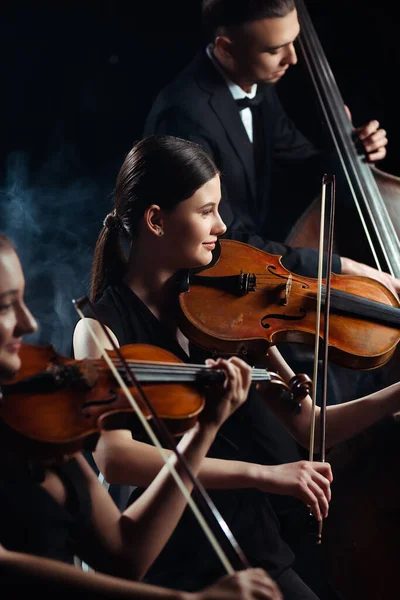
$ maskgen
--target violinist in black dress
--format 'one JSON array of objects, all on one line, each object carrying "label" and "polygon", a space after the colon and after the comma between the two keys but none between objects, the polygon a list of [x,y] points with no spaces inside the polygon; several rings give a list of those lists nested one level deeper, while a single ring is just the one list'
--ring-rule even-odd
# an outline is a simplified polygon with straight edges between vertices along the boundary
[{"label": "violinist in black dress", "polygon": [[[91,295],[98,315],[116,345],[147,343],[163,347],[188,362],[201,362],[204,356],[180,331],[176,279],[183,269],[194,269],[209,264],[218,237],[224,234],[226,228],[218,212],[221,195],[220,175],[209,155],[197,144],[169,136],[150,136],[137,143],[126,156],[117,178],[112,210],[106,215],[98,239],[93,263]],[[200,469],[199,475],[252,565],[263,566],[277,582],[285,598],[315,598],[315,594],[303,582],[292,568],[294,555],[281,537],[278,523],[269,501],[272,496],[279,495],[292,498],[308,516],[307,505],[311,507],[316,518],[321,519],[327,515],[332,475],[328,462],[290,461],[295,440],[307,447],[309,440],[311,398],[304,399],[300,413],[295,415],[273,399],[265,386],[259,385],[258,393],[252,386],[248,400],[222,427]],[[146,576],[147,581],[194,591],[217,578],[222,570],[218,560],[207,552],[207,543],[187,510],[171,539]],[[102,432],[93,457],[108,484],[132,485],[145,490],[161,467],[159,456],[150,444],[133,439],[130,431]],[[328,407],[327,445],[332,445],[357,433],[385,414],[392,412],[398,403],[398,384],[382,391],[341,405]],[[104,348],[111,349],[110,341],[90,310],[85,317],[76,324],[73,339],[75,358],[96,357],[100,355],[87,330],[87,322],[96,331]],[[274,347],[268,351],[268,366],[288,382],[294,373]],[[281,423],[287,433],[282,438]]]}]

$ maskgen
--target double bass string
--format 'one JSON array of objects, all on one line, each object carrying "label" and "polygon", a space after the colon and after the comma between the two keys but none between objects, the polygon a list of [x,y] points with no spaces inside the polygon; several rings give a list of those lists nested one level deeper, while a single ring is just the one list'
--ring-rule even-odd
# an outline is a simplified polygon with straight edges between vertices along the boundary
[{"label": "double bass string", "polygon": [[400,276],[400,244],[397,233],[373,173],[373,169],[382,175],[387,175],[365,163],[363,157],[358,155],[353,138],[354,129],[344,109],[344,101],[336,82],[303,0],[296,0],[301,30],[299,38],[299,44],[322,111],[345,176],[368,243],[368,246],[377,269],[387,271],[397,278]]}]

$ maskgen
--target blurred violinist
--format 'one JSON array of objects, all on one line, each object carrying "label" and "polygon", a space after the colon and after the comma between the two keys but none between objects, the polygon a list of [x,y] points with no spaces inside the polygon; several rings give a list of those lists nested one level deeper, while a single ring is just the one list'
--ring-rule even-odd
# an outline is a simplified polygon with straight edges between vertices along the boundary
[{"label": "blurred violinist", "polygon": [[[136,343],[158,344],[188,362],[201,363],[207,354],[189,341],[179,329],[179,309],[176,276],[182,269],[203,267],[210,262],[216,239],[226,231],[218,211],[221,197],[220,174],[208,154],[198,144],[168,136],[150,136],[137,143],[126,156],[117,178],[113,209],[106,216],[98,238],[93,264],[91,295],[99,315],[117,345]],[[247,402],[228,419],[217,435],[198,474],[252,564],[264,567],[277,583],[286,599],[306,598],[315,600],[316,596],[304,583],[292,568],[294,555],[281,538],[276,517],[269,504],[269,494],[290,495],[311,507],[316,519],[327,517],[332,474],[329,463],[300,461],[283,464],[278,432],[283,423],[293,444],[295,439],[304,445],[308,444],[311,398],[303,400],[301,414],[293,414],[271,394],[267,385],[261,385],[258,394],[252,385]],[[220,566],[207,549],[207,543],[187,509],[165,548],[146,575],[146,581],[195,591],[217,579],[220,574]],[[152,445],[132,439],[131,431],[102,432],[94,456],[98,467],[108,483],[139,486],[132,494],[131,501],[150,485],[162,466],[158,453]],[[384,415],[400,407],[399,384],[375,394],[346,404],[328,407],[328,445],[332,445],[353,435]],[[109,340],[88,309],[85,318],[77,323],[73,336],[75,358],[96,358],[100,354],[88,333],[85,320],[90,323],[105,348],[111,348]],[[288,381],[293,373],[274,347],[269,352],[271,370],[279,372]]]},{"label": "blurred violinist", "polygon": [[[80,452],[60,463],[39,464],[16,445],[11,445],[12,434],[5,422],[0,420],[0,573],[2,598],[15,598],[21,591],[40,592],[41,597],[115,598],[205,600],[223,598],[281,600],[281,595],[276,585],[262,569],[248,569],[223,578],[214,585],[195,594],[190,594],[137,582],[144,574],[166,542],[183,510],[185,501],[165,464],[140,500],[121,513]],[[23,336],[36,330],[37,324],[24,302],[24,277],[17,254],[10,241],[0,233],[0,382],[11,379],[21,367],[19,353]],[[219,394],[213,392],[213,410],[205,410],[193,429],[183,436],[179,446],[194,472],[198,470],[203,456],[212,442],[219,427],[246,398],[250,382],[250,368],[240,360],[211,362],[210,366],[224,371],[226,378]],[[85,572],[73,564],[75,556],[84,561],[96,572]],[[192,485],[185,473],[180,473],[189,491]],[[175,467],[179,473],[182,469],[178,463]]]}]

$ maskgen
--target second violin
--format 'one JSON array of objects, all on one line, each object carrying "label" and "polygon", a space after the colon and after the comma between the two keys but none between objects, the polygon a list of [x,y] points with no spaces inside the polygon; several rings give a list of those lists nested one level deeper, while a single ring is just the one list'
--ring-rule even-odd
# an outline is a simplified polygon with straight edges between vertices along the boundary
[{"label": "second violin", "polygon": [[[2,384],[3,396],[0,403],[0,418],[20,437],[19,442],[43,459],[72,454],[83,449],[94,449],[101,430],[125,428],[135,425],[134,412],[107,365],[103,359],[74,360],[58,354],[52,346],[38,346],[24,343],[20,351],[23,367],[15,378]],[[223,371],[210,369],[205,365],[186,364],[169,352],[161,348],[143,344],[132,344],[121,348],[122,355],[144,389],[155,412],[165,423],[172,435],[182,435],[194,425],[205,406],[204,392],[206,387],[223,383],[225,377]],[[262,369],[253,369],[251,382],[266,382],[273,396],[286,403],[291,410],[299,410],[301,401],[310,391],[311,382],[306,375],[297,375],[288,386],[278,374]],[[137,390],[130,387],[130,391],[138,402],[146,418],[150,419],[151,415],[141,400]],[[123,368],[114,351],[107,351],[117,368],[123,375]]]},{"label": "second violin", "polygon": [[[244,355],[253,364],[265,355],[270,345],[285,342],[314,344],[317,291],[317,280],[290,273],[282,264],[279,257],[240,242],[225,239],[220,241],[220,255],[216,255],[209,267],[180,281],[181,330],[195,343],[216,353]],[[393,355],[400,337],[400,317],[399,302],[390,290],[375,280],[366,277],[333,274],[332,279],[329,351],[331,360],[353,369],[372,369],[385,364]],[[322,337],[323,325],[322,319],[320,333]]]}]

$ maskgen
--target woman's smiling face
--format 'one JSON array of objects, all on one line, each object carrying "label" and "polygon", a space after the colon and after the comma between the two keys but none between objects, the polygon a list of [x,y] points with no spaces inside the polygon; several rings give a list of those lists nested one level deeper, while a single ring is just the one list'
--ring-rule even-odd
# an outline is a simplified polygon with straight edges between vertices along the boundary
[{"label": "woman's smiling face", "polygon": [[204,184],[189,198],[181,202],[172,211],[163,211],[162,222],[164,234],[162,241],[163,260],[168,259],[169,266],[176,269],[206,266],[212,260],[212,251],[219,236],[226,232],[226,227],[219,214],[218,209],[221,198],[220,178],[217,174],[215,177]]},{"label": "woman's smiling face", "polygon": [[23,335],[36,331],[37,323],[24,302],[25,281],[20,262],[16,253],[11,247],[2,247],[0,251],[0,379],[12,377],[19,369],[21,365],[19,353]]}]

